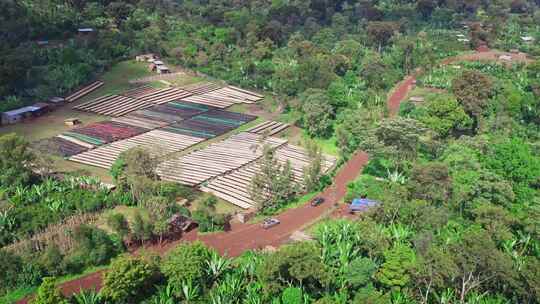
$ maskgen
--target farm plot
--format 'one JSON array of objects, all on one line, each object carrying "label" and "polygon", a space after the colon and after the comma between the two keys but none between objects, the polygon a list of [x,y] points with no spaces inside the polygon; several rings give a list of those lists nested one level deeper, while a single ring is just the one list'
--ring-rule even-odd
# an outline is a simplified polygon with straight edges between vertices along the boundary
[{"label": "farm plot", "polygon": [[212,138],[221,135],[257,118],[256,116],[220,110],[214,109],[203,113],[192,118],[170,126],[166,128],[167,130],[181,134],[206,138]]},{"label": "farm plot", "polygon": [[204,104],[220,108],[226,108],[238,103],[253,103],[262,99],[263,96],[255,93],[232,86],[229,86],[214,90],[213,90],[203,94],[195,95],[187,97],[181,100],[196,103]]},{"label": "farm plot", "polygon": [[285,123],[273,121],[266,121],[262,123],[247,130],[247,132],[258,134],[266,134],[270,136],[274,135],[288,128],[290,125]]},{"label": "farm plot", "polygon": [[115,142],[111,144],[92,150],[72,156],[69,160],[102,168],[109,169],[121,153],[126,151],[131,148],[137,147],[141,147],[148,150],[153,157],[160,157],[183,150],[204,140],[205,139],[172,133],[160,130],[155,130],[127,139]]},{"label": "farm plot", "polygon": [[273,147],[284,145],[287,141],[283,139],[268,137],[263,143],[261,142],[262,136],[245,132],[243,132],[232,136],[225,140],[211,145],[201,150],[193,152],[187,155],[174,158],[164,161],[158,165],[157,172],[163,180],[173,181],[192,186],[200,184],[212,178],[236,169],[257,159],[262,155],[262,145],[267,144]]},{"label": "farm plot", "polygon": [[66,102],[73,102],[92,92],[105,84],[101,81],[96,81],[84,87],[65,97]]},{"label": "farm plot", "polygon": [[[252,178],[261,170],[259,162],[254,162],[229,173],[215,178],[211,180],[205,185],[201,186],[201,190],[205,192],[212,193],[218,197],[228,201],[233,204],[245,209],[255,207],[256,203],[251,199],[250,188]],[[310,164],[310,159],[305,149],[288,144],[278,147],[275,155],[279,162],[283,164],[288,161],[291,165],[295,181],[301,183],[302,181],[304,168]],[[323,172],[328,172],[335,164],[337,160],[333,157],[328,155],[324,155],[324,161],[322,165]]]},{"label": "farm plot", "polygon": [[69,137],[97,146],[116,141],[132,137],[148,131],[148,129],[129,125],[123,123],[111,121],[105,121],[91,124],[83,127],[72,129],[71,131],[61,134],[64,136]]},{"label": "farm plot", "polygon": [[37,150],[48,154],[57,155],[63,157],[67,157],[87,151],[89,148],[85,145],[78,144],[71,140],[61,137],[54,137],[40,140],[36,142],[32,143],[32,147]]},{"label": "farm plot", "polygon": [[87,102],[74,107],[74,109],[115,117],[118,117],[136,110],[141,109],[148,108],[152,106],[152,104],[130,97],[119,95],[106,95]]}]

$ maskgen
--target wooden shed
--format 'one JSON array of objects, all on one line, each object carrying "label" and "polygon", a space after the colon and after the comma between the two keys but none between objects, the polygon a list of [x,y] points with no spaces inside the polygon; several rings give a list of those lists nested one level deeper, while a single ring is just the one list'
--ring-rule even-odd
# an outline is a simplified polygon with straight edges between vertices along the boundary
[{"label": "wooden shed", "polygon": [[136,56],[136,61],[141,62],[150,62],[150,60],[154,60],[158,58],[155,54],[151,53],[147,54],[144,54]]}]

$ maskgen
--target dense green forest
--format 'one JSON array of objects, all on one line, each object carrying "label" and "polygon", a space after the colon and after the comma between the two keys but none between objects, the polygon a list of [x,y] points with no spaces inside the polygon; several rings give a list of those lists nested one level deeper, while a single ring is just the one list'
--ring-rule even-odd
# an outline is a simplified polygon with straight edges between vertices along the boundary
[{"label": "dense green forest", "polygon": [[[136,226],[129,228],[125,218],[112,215],[108,220],[113,232],[83,225],[71,230],[69,250],[52,246],[34,253],[0,249],[0,295],[41,284],[35,303],[376,303],[539,303],[540,285],[540,61],[532,59],[528,65],[457,61],[450,65],[438,64],[445,58],[469,52],[482,44],[504,51],[514,49],[540,57],[540,1],[413,0],[314,0],[232,1],[158,0],[122,1],[0,0],[0,112],[66,93],[95,78],[117,62],[145,52],[158,52],[169,62],[239,85],[275,94],[283,113],[315,139],[335,139],[344,161],[358,148],[369,153],[370,159],[361,176],[349,186],[348,199],[365,195],[382,203],[354,220],[325,220],[310,229],[315,240],[285,245],[274,252],[248,252],[237,258],[224,257],[200,243],[180,245],[163,258],[146,253],[136,257],[121,254],[127,249],[121,238],[131,229],[141,243],[160,233],[159,223],[175,212],[175,197],[191,197],[189,189],[153,180],[153,172],[133,175],[121,160],[113,170],[117,182],[124,183],[119,190],[89,189],[95,182],[76,176],[57,182],[35,173],[44,163],[19,136],[5,136],[0,139],[0,246],[22,240],[67,217],[81,216],[119,205],[150,204],[154,225],[138,214]],[[87,291],[65,300],[48,277],[78,273],[87,268],[110,263],[112,270],[105,275],[102,292]],[[417,85],[428,89],[423,103],[402,102],[398,116],[388,117],[385,98],[395,84],[420,67]],[[224,218],[214,214],[211,197],[195,215],[211,231],[222,229]],[[83,26],[96,29],[96,36],[80,36],[76,31]],[[457,42],[456,33],[469,37],[468,43]],[[523,43],[521,36],[532,36],[536,43]],[[286,205],[286,200],[277,198],[273,205]],[[40,40],[49,40],[49,45],[38,46]]]}]

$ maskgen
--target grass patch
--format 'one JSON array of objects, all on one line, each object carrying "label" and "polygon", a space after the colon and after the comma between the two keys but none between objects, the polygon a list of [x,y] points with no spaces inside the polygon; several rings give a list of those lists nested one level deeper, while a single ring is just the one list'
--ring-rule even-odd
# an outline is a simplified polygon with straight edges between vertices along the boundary
[{"label": "grass patch", "polygon": [[[237,212],[240,208],[220,198],[216,197],[217,198],[216,209],[216,213],[221,214],[233,214]],[[192,212],[196,210],[200,203],[208,198],[212,194],[202,192],[198,192],[198,197],[190,203],[188,209]]]},{"label": "grass patch", "polygon": [[141,216],[145,221],[149,219],[149,215],[148,211],[144,208],[137,207],[123,206],[116,206],[115,208],[107,210],[102,214],[100,218],[95,225],[99,228],[111,233],[114,232],[110,228],[107,223],[107,218],[112,214],[118,213],[123,214],[126,219],[130,224],[132,223],[136,213],[139,212]]}]

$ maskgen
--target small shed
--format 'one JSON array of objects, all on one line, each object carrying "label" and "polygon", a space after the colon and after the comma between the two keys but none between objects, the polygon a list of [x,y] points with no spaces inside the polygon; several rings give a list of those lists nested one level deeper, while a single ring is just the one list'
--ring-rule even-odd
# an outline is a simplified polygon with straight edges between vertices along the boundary
[{"label": "small shed", "polygon": [[171,232],[175,233],[186,232],[192,229],[196,226],[197,226],[197,223],[191,219],[181,214],[175,214],[169,219],[168,223],[170,227]]},{"label": "small shed", "polygon": [[155,66],[164,65],[163,61],[158,60],[154,60],[153,64],[157,65]]},{"label": "small shed", "polygon": [[380,203],[376,201],[365,198],[354,198],[349,207],[349,212],[352,213],[365,211],[372,207],[378,206]]},{"label": "small shed", "polygon": [[36,103],[36,104],[5,112],[2,113],[1,118],[1,122],[3,125],[8,124],[14,124],[18,122],[22,121],[28,118],[35,117],[39,116],[46,112],[50,109],[48,104],[44,103]]},{"label": "small shed", "polygon": [[506,55],[503,55],[499,56],[499,60],[506,61],[512,61],[512,56],[508,55],[504,54]]},{"label": "small shed", "polygon": [[150,60],[154,60],[158,57],[155,54],[151,53],[149,54],[144,54],[136,56],[136,61],[141,62],[150,62]]},{"label": "small shed", "polygon": [[166,66],[162,65],[158,65],[157,68],[157,73],[160,74],[165,74],[170,73],[170,69]]},{"label": "small shed", "polygon": [[82,121],[78,118],[69,118],[64,121],[64,123],[65,125],[72,126],[78,125],[82,123]]}]

